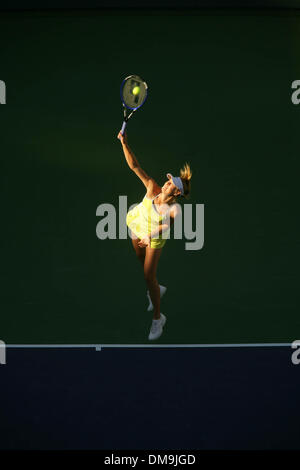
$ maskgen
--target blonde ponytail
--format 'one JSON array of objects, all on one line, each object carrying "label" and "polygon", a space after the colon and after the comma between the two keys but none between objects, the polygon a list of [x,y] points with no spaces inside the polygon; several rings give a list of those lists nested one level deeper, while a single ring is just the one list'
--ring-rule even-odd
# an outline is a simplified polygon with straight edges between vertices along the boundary
[{"label": "blonde ponytail", "polygon": [[180,169],[180,177],[182,181],[184,190],[183,198],[189,198],[190,193],[191,189],[191,183],[192,173],[189,163],[188,165],[187,161],[182,169]]}]

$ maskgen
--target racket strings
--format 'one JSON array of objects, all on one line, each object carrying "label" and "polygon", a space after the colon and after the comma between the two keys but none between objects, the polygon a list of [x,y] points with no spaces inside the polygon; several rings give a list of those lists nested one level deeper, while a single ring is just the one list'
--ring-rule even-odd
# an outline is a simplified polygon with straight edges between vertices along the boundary
[{"label": "racket strings", "polygon": [[[121,92],[121,96],[123,104],[130,110],[134,110],[140,107],[144,102],[147,96],[147,85],[140,77],[136,76],[131,76],[126,78],[122,84]],[[138,93],[133,92],[138,88]]]}]

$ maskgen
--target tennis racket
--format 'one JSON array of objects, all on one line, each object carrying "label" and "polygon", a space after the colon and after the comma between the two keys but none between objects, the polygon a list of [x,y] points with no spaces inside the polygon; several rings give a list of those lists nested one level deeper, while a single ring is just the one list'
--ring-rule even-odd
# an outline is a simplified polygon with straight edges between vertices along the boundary
[{"label": "tennis racket", "polygon": [[121,85],[120,93],[123,106],[124,118],[123,124],[120,132],[123,135],[128,121],[136,110],[140,108],[144,103],[147,97],[148,91],[148,87],[146,83],[143,79],[136,75],[130,75],[124,79]]}]

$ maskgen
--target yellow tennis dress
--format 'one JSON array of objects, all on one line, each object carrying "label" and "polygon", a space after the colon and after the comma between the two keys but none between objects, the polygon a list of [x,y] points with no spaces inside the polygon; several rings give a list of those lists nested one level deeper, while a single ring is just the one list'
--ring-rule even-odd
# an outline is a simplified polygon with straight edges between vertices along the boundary
[{"label": "yellow tennis dress", "polygon": [[[159,225],[166,223],[166,219],[169,217],[168,212],[163,215],[158,213],[153,203],[154,200],[159,194],[152,199],[147,198],[145,195],[141,203],[136,206],[131,210],[127,214],[126,221],[127,225],[136,236],[141,239],[150,234],[152,231],[157,229]],[[161,248],[165,245],[167,237],[169,236],[170,230],[169,228],[163,233],[165,234],[160,233],[156,238],[151,238],[151,248]]]}]

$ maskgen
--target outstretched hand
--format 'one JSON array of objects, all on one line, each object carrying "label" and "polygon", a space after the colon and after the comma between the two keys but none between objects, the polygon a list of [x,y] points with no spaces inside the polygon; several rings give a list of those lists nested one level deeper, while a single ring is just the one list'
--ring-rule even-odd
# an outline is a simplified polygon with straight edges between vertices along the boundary
[{"label": "outstretched hand", "polygon": [[122,136],[122,134],[120,131],[117,137],[121,142],[123,144],[127,143],[127,137],[126,130]]}]

